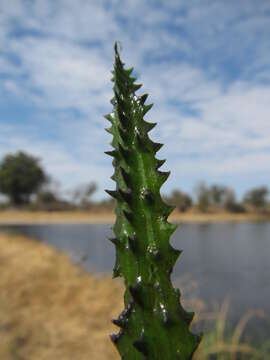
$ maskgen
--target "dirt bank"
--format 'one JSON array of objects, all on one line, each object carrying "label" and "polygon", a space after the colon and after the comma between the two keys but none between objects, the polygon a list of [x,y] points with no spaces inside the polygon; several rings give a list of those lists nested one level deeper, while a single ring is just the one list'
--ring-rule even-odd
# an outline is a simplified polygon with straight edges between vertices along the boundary
[{"label": "dirt bank", "polygon": [[119,359],[118,354],[110,342],[108,335],[113,329],[110,319],[115,318],[122,308],[122,287],[117,281],[113,281],[108,277],[99,277],[87,274],[72,264],[70,260],[65,256],[46,246],[19,236],[0,235],[0,359],[10,360],[19,359],[31,360],[56,359],[73,360],[77,359],[84,360]]},{"label": "dirt bank", "polygon": [[[5,211],[0,211],[0,224],[28,224],[35,223],[35,224],[54,223],[113,223],[115,219],[113,212],[73,211],[61,211],[56,212],[26,211],[7,210]],[[175,210],[170,217],[170,221],[182,223],[204,223],[227,222],[247,222],[266,221],[270,221],[270,215],[256,214],[241,214],[221,213],[211,214],[189,213],[180,213]]]}]

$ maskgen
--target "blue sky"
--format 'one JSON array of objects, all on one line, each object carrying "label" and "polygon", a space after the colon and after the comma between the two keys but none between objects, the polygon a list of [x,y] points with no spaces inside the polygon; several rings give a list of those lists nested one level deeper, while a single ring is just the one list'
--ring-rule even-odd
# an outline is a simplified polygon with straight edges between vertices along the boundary
[{"label": "blue sky", "polygon": [[119,40],[123,48],[121,55],[127,66],[134,66],[140,82],[144,84],[142,91],[149,93],[151,102],[155,104],[147,116],[150,121],[158,122],[158,126],[151,132],[152,138],[165,144],[158,156],[167,159],[164,169],[173,171],[162,191],[169,192],[175,187],[191,192],[196,182],[203,180],[210,184],[215,182],[234,187],[240,197],[248,188],[265,184],[270,186],[270,2],[266,0],[255,1],[251,0],[192,0],[188,1],[174,0],[153,1],[131,0],[122,1],[82,0],[0,0],[0,157],[20,149],[40,157],[44,166],[58,183],[63,193],[76,186],[94,180],[100,185],[96,198],[105,198],[104,188],[115,186],[109,178],[112,173],[111,161],[103,152],[109,149],[110,135],[105,132],[106,121],[102,116],[111,110],[112,85],[110,81],[113,58],[113,42]]}]

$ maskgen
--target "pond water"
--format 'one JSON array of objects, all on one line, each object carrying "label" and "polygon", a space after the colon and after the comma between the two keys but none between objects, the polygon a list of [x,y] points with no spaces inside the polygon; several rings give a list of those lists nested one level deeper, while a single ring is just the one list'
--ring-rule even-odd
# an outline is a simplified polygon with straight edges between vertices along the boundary
[{"label": "pond water", "polygon": [[[248,309],[262,308],[270,315],[270,223],[223,223],[221,224],[186,224],[180,225],[174,234],[171,242],[176,248],[184,250],[174,269],[173,276],[175,283],[177,278],[188,274],[198,285],[192,294],[210,303],[216,300],[220,305],[228,295],[232,304],[233,314],[242,314]],[[85,270],[99,272],[111,272],[114,262],[114,246],[106,239],[112,235],[111,225],[91,224],[68,224],[62,225],[56,224],[48,225],[24,225],[0,226],[0,230],[14,231],[31,237],[54,246],[70,254],[75,263],[80,261]]]}]

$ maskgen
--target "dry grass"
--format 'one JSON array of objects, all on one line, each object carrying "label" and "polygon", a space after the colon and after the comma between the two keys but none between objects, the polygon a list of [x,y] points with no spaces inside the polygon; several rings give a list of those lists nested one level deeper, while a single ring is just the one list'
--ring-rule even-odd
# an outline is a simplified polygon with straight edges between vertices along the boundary
[{"label": "dry grass", "polygon": [[[100,211],[96,212],[92,211],[53,211],[49,212],[41,211],[34,211],[2,210],[0,213],[0,224],[16,224],[39,223],[112,223],[116,220],[113,212],[105,211]],[[174,222],[188,223],[192,222],[203,223],[228,222],[247,222],[266,221],[270,221],[270,215],[267,215],[255,213],[240,214],[224,213],[213,213],[205,214],[189,212],[187,213],[181,213],[176,210],[170,215],[170,220]]]},{"label": "dry grass", "polygon": [[118,314],[122,307],[122,286],[117,282],[105,277],[99,278],[84,273],[65,256],[46,246],[18,236],[12,236],[0,235],[0,359],[10,360],[77,359],[83,360],[120,359],[107,334],[114,329],[109,320]]},{"label": "dry grass", "polygon": [[[227,297],[218,311],[212,313],[213,316],[208,318],[207,320],[215,320],[215,326],[213,330],[205,336],[201,345],[195,355],[195,360],[205,360],[209,359],[222,360],[238,360],[242,359],[257,360],[264,360],[270,358],[269,346],[265,342],[265,348],[261,348],[259,349],[252,345],[241,339],[248,321],[253,317],[266,318],[264,311],[260,310],[250,310],[242,316],[232,332],[226,334],[225,331],[228,324],[227,318],[230,305],[230,301]],[[199,316],[199,321],[205,320],[203,316]]]}]

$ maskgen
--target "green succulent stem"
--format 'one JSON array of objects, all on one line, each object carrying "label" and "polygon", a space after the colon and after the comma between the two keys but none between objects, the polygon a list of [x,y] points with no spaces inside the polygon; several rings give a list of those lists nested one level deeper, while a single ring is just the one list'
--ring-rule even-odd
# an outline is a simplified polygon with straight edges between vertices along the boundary
[{"label": "green succulent stem", "polygon": [[114,96],[111,101],[113,105],[113,112],[104,117],[112,124],[107,131],[113,135],[112,145],[113,149],[105,153],[113,157],[114,174],[112,178],[116,183],[115,190],[106,190],[110,195],[116,199],[116,221],[113,228],[115,237],[110,240],[114,243],[116,250],[116,260],[113,272],[114,277],[122,276],[126,287],[124,298],[125,302],[125,310],[112,322],[120,328],[119,333],[110,336],[116,346],[122,359],[134,360],[151,359],[149,360],[191,359],[194,352],[200,341],[200,337],[191,333],[189,327],[194,314],[186,312],[180,304],[180,290],[172,288],[171,275],[175,263],[181,252],[173,248],[170,243],[170,238],[177,226],[168,222],[167,218],[174,208],[164,203],[160,194],[160,189],[169,176],[169,172],[165,172],[158,170],[166,160],[158,160],[155,155],[162,145],[152,141],[147,134],[156,124],[147,122],[144,118],[145,114],[151,109],[152,104],[146,105],[147,94],[139,96],[135,93],[141,86],[132,75],[133,69],[125,69],[119,55],[117,44],[115,44],[115,60],[112,80],[114,84]]}]

